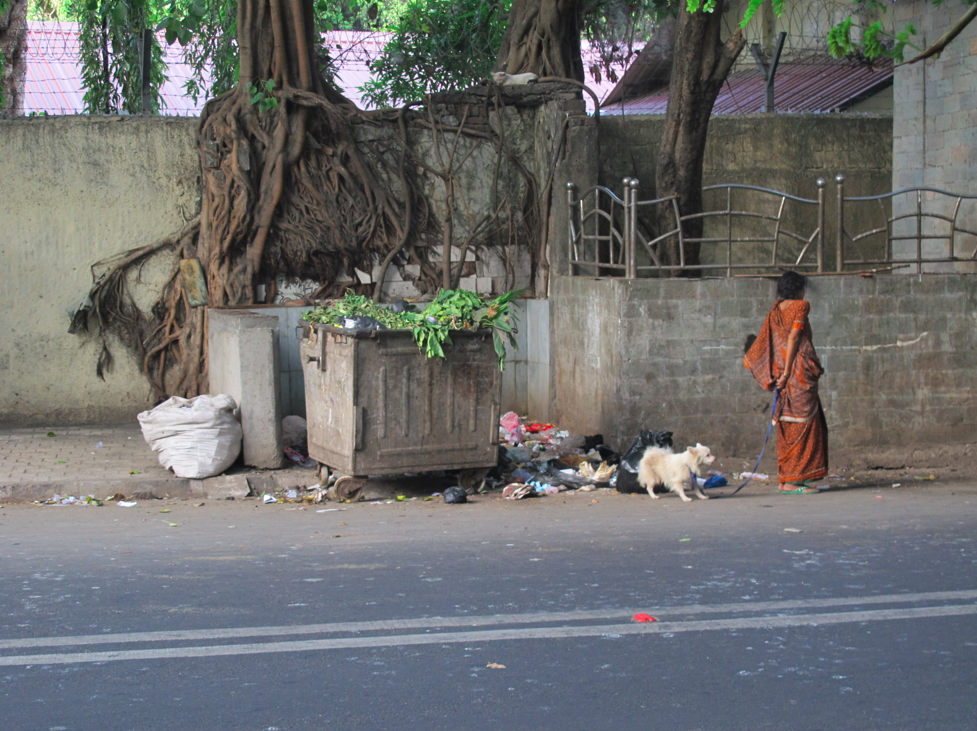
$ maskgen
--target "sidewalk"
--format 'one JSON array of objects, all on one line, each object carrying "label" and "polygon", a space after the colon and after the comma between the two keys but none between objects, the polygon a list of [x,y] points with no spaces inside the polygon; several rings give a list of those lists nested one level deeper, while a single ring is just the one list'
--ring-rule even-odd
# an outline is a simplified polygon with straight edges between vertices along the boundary
[{"label": "sidewalk", "polygon": [[242,472],[203,480],[184,479],[161,467],[157,456],[144,441],[138,422],[129,424],[42,428],[0,429],[0,502],[20,502],[47,499],[56,494],[80,497],[88,495],[103,498],[119,493],[140,499],[175,497],[242,497],[250,491],[257,493],[307,484],[315,471],[298,469]]},{"label": "sidewalk", "polygon": [[80,496],[92,494],[101,498],[119,493],[144,497],[190,496],[190,480],[179,478],[160,466],[157,456],[144,441],[138,423],[120,425],[9,429],[0,431],[0,501],[24,501],[50,498],[55,494]]}]

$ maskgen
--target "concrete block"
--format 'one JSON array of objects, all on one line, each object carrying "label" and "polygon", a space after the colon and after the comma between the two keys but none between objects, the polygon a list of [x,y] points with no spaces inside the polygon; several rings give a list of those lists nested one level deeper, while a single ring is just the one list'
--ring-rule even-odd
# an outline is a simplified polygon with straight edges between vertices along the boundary
[{"label": "concrete block", "polygon": [[201,480],[191,480],[191,491],[195,493],[202,493],[206,498],[214,500],[224,499],[228,497],[243,498],[250,494],[251,490],[247,475],[243,474],[235,475],[222,475]]},{"label": "concrete block", "polygon": [[317,484],[317,479],[315,469],[297,467],[273,471],[265,474],[270,478],[274,490],[287,490],[299,488],[305,488]]},{"label": "concrete block", "polygon": [[[411,281],[392,281],[388,279],[384,284],[382,288],[382,294],[385,301],[389,301],[404,298],[413,298],[419,296],[419,292]],[[463,286],[462,288],[468,289]]]},{"label": "concrete block", "polygon": [[282,412],[279,322],[277,316],[267,316],[244,310],[223,310],[209,309],[208,314],[209,338],[209,379],[212,393],[227,393],[237,401],[243,432],[242,452],[245,464],[263,468],[279,468],[284,461],[281,428]]}]

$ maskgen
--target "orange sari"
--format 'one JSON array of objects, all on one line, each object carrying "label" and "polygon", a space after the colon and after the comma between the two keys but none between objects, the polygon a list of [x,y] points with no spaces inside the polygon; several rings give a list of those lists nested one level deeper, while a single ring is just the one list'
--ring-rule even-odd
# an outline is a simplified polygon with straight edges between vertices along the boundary
[{"label": "orange sari", "polygon": [[778,474],[781,482],[799,482],[823,478],[828,472],[828,429],[818,393],[818,380],[824,372],[813,345],[811,328],[808,319],[810,303],[805,300],[790,300],[784,310],[779,307],[784,300],[778,300],[764,322],[757,338],[744,358],[744,366],[750,370],[760,385],[767,390],[773,390],[776,379],[785,369],[788,338],[794,328],[802,331],[790,377],[784,390],[780,392],[773,420],[777,427]]}]

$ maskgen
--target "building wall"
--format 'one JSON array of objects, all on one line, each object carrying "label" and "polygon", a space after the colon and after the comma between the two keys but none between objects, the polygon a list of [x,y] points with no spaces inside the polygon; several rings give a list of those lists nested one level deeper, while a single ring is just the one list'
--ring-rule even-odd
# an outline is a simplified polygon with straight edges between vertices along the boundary
[{"label": "building wall", "polygon": [[[977,194],[977,32],[977,24],[971,23],[938,57],[914,64],[898,66],[895,70],[894,85],[895,100],[893,118],[893,190],[921,186],[972,195]],[[939,5],[917,0],[892,6],[899,26],[912,23],[920,33],[912,41],[924,48],[934,42],[962,17],[968,7],[958,0],[951,0]],[[950,215],[956,203],[954,199],[927,193],[921,203],[924,210]],[[959,227],[977,231],[977,202],[963,201],[959,214]],[[893,203],[895,213],[911,212],[917,204],[913,195],[897,197]],[[977,247],[977,236],[957,237],[964,256],[970,256]],[[931,241],[923,246],[932,253],[945,252],[945,242]],[[946,227],[933,222],[930,233],[947,234]],[[933,268],[961,270],[965,265],[943,265]],[[915,242],[906,242],[907,254],[915,250]],[[900,233],[911,233],[908,222]],[[907,59],[916,52],[906,49]]]},{"label": "building wall", "polygon": [[[702,280],[655,279],[627,280],[558,277],[553,295],[556,416],[560,425],[580,434],[603,433],[611,445],[626,449],[641,429],[672,429],[677,447],[701,441],[722,457],[756,458],[772,400],[741,364],[745,336],[757,332],[774,299],[774,279]],[[972,364],[977,341],[977,277],[933,274],[921,277],[885,276],[870,277],[828,276],[811,279],[808,292],[815,346],[826,371],[819,387],[829,426],[832,465],[861,467],[945,465],[973,452],[977,436],[977,373]]]}]

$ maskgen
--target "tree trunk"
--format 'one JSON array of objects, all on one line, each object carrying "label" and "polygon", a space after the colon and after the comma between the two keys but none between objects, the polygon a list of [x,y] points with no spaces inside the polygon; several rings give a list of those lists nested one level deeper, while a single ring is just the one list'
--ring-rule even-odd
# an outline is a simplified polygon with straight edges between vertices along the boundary
[{"label": "tree trunk", "polygon": [[[329,283],[344,275],[355,280],[354,267],[367,271],[399,242],[406,223],[402,205],[356,147],[350,116],[356,107],[327,85],[318,72],[312,0],[240,0],[238,7],[239,80],[236,88],[206,103],[202,113],[197,136],[201,167],[201,209],[196,237],[184,237],[177,250],[181,259],[198,258],[204,270],[209,307],[255,304],[260,283],[272,292],[277,274]],[[144,359],[144,370],[159,395],[193,395],[207,389],[205,320],[201,308],[192,308],[178,278],[164,295],[165,314]],[[403,194],[412,195],[405,182]]]},{"label": "tree trunk", "polygon": [[581,0],[513,0],[505,32],[496,63],[496,70],[514,74],[531,72],[540,77],[558,77],[584,81],[584,71],[580,48],[580,37],[582,6]]},{"label": "tree trunk", "polygon": [[[353,106],[325,83],[318,73],[312,0],[242,0],[238,7],[239,81],[237,88],[207,103],[203,112],[198,135],[202,175],[202,202],[199,256],[207,271],[210,305],[217,306],[254,303],[257,286],[271,273],[333,281],[338,274],[351,274],[355,266],[370,272],[373,257],[389,249],[389,240],[402,229],[400,206],[376,178],[357,150],[347,113]],[[264,96],[254,101],[249,85]],[[273,107],[260,112],[263,99]],[[275,89],[269,92],[264,85],[273,80]]]},{"label": "tree trunk", "polygon": [[[666,117],[656,165],[655,198],[663,198],[677,193],[680,212],[682,216],[702,212],[702,170],[708,125],[715,100],[745,42],[740,28],[725,43],[720,39],[723,17],[719,8],[714,12],[689,12],[682,1],[677,24]],[[674,238],[661,242],[659,252],[663,263],[678,265],[681,261],[678,240]],[[662,204],[656,214],[656,229],[659,235],[675,228],[673,206]],[[701,238],[703,229],[702,218],[685,222],[682,228],[684,239]],[[699,244],[686,242],[685,247],[685,265],[699,264]]]},{"label": "tree trunk", "polygon": [[2,75],[0,75],[0,96],[3,100],[0,104],[0,118],[7,118],[23,114],[23,97],[26,68],[25,50],[26,46],[26,19],[28,0],[8,0],[9,4],[6,11],[0,14],[0,54],[2,54]]}]

